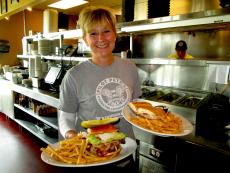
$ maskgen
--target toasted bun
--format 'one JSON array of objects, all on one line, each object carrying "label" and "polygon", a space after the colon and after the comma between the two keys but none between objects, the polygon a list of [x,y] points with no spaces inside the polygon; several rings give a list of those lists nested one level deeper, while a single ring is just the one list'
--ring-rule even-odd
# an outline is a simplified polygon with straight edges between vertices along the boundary
[{"label": "toasted bun", "polygon": [[147,102],[131,102],[128,104],[129,106],[137,115],[142,116],[149,119],[156,119],[156,117],[155,108],[152,106],[153,105]]},{"label": "toasted bun", "polygon": [[136,113],[138,113],[138,109],[140,108],[149,107],[153,106],[149,103],[147,102],[129,102],[128,104],[131,109]]}]

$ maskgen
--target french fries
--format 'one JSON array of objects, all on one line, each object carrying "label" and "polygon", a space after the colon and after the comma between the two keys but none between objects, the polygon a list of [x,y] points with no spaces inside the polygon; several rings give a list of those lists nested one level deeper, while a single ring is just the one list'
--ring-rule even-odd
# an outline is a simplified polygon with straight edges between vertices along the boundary
[{"label": "french fries", "polygon": [[156,119],[149,119],[142,116],[136,116],[128,115],[127,117],[130,121],[139,126],[146,129],[161,133],[170,134],[174,134],[181,133],[182,129],[182,120],[178,117],[176,117],[173,113],[169,112],[165,112],[162,110],[163,111],[158,111],[157,114]]},{"label": "french fries", "polygon": [[86,138],[79,134],[75,137],[70,139],[63,140],[58,142],[58,146],[56,147],[51,146],[53,145],[49,145],[45,148],[41,148],[41,151],[45,153],[55,160],[58,161],[69,164],[88,164],[108,160],[113,158],[119,154],[122,148],[118,148],[113,152],[109,154],[111,155],[100,157],[95,155],[89,152],[87,149],[90,145],[87,141]]}]

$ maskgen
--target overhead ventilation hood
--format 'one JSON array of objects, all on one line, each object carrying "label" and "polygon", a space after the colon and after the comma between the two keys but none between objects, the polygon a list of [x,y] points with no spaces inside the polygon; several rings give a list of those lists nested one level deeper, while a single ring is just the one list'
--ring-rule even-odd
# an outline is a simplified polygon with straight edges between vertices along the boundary
[{"label": "overhead ventilation hood", "polygon": [[166,31],[192,31],[197,30],[218,29],[230,29],[230,8],[221,8],[223,9],[213,10],[209,10],[200,12],[196,12],[187,14],[171,16],[162,17],[143,20],[130,22],[121,23],[119,26],[121,34],[122,33],[135,33],[139,32],[143,33],[154,32],[159,32],[159,29],[161,32]]}]

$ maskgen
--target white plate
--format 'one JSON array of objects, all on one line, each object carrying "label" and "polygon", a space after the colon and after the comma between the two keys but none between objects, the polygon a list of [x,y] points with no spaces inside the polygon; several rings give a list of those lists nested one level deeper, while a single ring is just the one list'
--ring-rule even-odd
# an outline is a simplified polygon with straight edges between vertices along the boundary
[{"label": "white plate", "polygon": [[[121,144],[122,148],[122,149],[119,155],[109,160],[101,162],[85,164],[71,164],[60,162],[55,160],[51,157],[45,153],[43,151],[41,154],[41,158],[45,163],[56,166],[65,167],[88,167],[104,165],[116,162],[123,159],[127,157],[133,153],[134,153],[137,147],[136,141],[128,137],[126,137],[125,140],[125,144]],[[57,147],[57,143],[56,143],[52,145],[54,146],[52,147]]]},{"label": "white plate", "polygon": [[123,115],[126,120],[127,121],[134,126],[144,131],[154,134],[155,135],[168,137],[166,136],[184,136],[189,134],[192,133],[193,129],[193,125],[186,119],[184,117],[174,113],[173,114],[181,119],[182,121],[183,128],[181,133],[173,134],[162,133],[158,132],[148,129],[147,129],[136,124],[130,121],[128,117],[129,115],[133,116],[137,116],[135,115],[134,115],[133,111],[128,107],[130,106],[125,106],[122,111]]}]

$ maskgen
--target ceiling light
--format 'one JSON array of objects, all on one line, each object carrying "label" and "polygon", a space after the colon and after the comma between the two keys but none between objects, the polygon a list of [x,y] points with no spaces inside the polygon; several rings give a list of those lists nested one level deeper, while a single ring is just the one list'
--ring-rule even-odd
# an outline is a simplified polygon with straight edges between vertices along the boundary
[{"label": "ceiling light", "polygon": [[32,7],[28,7],[26,8],[28,11],[32,11]]},{"label": "ceiling light", "polygon": [[59,1],[55,3],[54,3],[47,6],[60,9],[67,9],[78,6],[88,3],[88,1],[82,0],[62,0],[60,1]]}]

